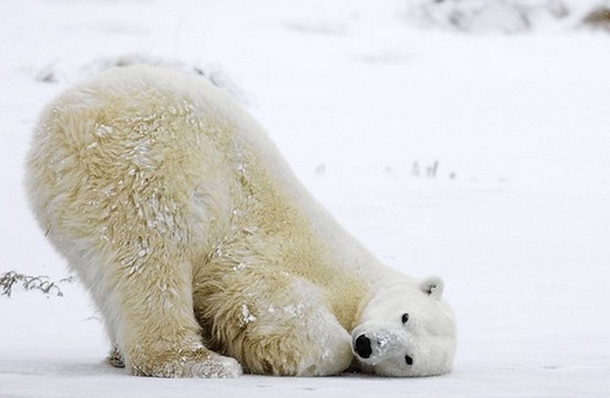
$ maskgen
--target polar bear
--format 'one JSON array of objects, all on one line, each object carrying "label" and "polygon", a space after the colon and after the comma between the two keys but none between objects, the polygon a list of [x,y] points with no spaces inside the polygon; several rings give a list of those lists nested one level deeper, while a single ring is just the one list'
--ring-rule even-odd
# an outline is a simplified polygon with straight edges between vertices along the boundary
[{"label": "polar bear", "polygon": [[384,266],[330,216],[300,184],[260,126],[226,94],[198,76],[150,66],[139,65],[112,69],[63,93],[44,110],[36,128],[27,162],[26,188],[34,214],[49,239],[87,288],[103,319],[112,347],[110,363],[127,367],[131,374],[164,377],[234,377],[246,372],[256,374],[309,376],[338,374],[355,365],[364,371],[389,376],[427,376],[451,371],[456,344],[455,317],[442,297],[443,282],[434,277],[419,281]]}]

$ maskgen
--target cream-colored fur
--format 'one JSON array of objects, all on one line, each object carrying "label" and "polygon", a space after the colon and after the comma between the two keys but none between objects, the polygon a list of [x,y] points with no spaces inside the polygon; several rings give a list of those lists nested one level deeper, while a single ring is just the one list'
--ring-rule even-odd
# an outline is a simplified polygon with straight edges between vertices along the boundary
[{"label": "cream-colored fur", "polygon": [[109,360],[117,366],[124,364],[133,374],[170,377],[231,377],[246,372],[285,375],[325,375],[343,372],[353,360],[351,334],[374,286],[402,276],[383,266],[338,225],[301,186],[260,127],[228,96],[197,76],[145,66],[114,68],[64,93],[46,108],[36,129],[28,160],[27,188],[34,213],[49,239],[83,281],[104,318],[113,349]]}]

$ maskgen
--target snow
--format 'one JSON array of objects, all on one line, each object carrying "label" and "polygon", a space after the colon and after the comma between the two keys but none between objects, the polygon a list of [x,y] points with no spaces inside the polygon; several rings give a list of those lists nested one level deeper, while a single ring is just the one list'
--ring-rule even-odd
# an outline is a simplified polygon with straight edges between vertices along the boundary
[{"label": "snow", "polygon": [[[267,130],[303,182],[336,217],[386,263],[418,277],[439,273],[446,281],[445,296],[456,310],[460,336],[455,372],[438,378],[390,379],[356,375],[318,379],[304,379],[246,376],[229,380],[167,380],[132,377],[101,362],[109,350],[101,321],[78,283],[61,284],[64,297],[47,297],[35,292],[15,291],[11,298],[0,297],[0,397],[215,396],[440,396],[607,397],[610,393],[610,321],[608,314],[610,271],[610,111],[609,34],[580,28],[573,13],[565,20],[538,24],[534,30],[516,35],[456,33],[448,29],[421,28],[405,15],[405,1],[376,2],[339,0],[329,1],[91,1],[5,0],[0,5],[0,247],[0,273],[12,270],[59,279],[68,276],[64,261],[51,249],[29,213],[22,188],[23,162],[31,130],[43,105],[71,84],[96,72],[111,60],[126,54],[197,66],[235,93]],[[425,172],[437,163],[435,174]]]}]

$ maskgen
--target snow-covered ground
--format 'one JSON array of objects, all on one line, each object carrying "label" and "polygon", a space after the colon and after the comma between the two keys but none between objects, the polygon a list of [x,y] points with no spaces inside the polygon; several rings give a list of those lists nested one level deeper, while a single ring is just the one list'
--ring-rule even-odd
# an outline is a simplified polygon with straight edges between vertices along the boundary
[{"label": "snow-covered ground", "polygon": [[126,54],[198,66],[233,91],[267,129],[302,181],[336,217],[386,263],[415,276],[438,274],[446,278],[446,296],[457,312],[460,334],[456,370],[448,376],[419,379],[388,379],[356,375],[318,379],[299,379],[246,376],[230,380],[164,380],[132,377],[101,362],[108,349],[98,316],[78,283],[61,284],[65,296],[47,298],[37,292],[14,291],[12,298],[0,297],[0,397],[211,397],[248,395],[253,397],[320,396],[608,397],[610,392],[610,111],[610,34],[577,27],[577,13],[557,23],[546,22],[521,35],[467,34],[417,25],[406,1],[194,1],[97,1],[3,0],[0,9],[0,273],[10,270],[62,279],[68,275],[62,259],[54,253],[31,218],[21,187],[22,165],[32,127],[42,106],[66,87]]}]

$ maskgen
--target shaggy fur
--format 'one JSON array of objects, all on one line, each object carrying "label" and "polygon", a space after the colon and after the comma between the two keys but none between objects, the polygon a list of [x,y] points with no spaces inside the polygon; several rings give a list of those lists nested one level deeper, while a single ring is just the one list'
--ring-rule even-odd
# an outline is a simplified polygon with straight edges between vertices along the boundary
[{"label": "shaggy fur", "polygon": [[370,287],[383,285],[383,281],[402,278],[413,287],[417,283],[383,266],[337,224],[300,185],[263,131],[231,98],[200,78],[179,72],[143,66],[114,68],[64,93],[46,108],[37,126],[27,164],[27,188],[33,210],[44,232],[85,284],[104,319],[113,348],[109,361],[116,366],[125,366],[132,374],[168,377],[234,377],[243,372],[282,375],[329,375],[344,371],[353,360],[351,331],[358,325],[358,316],[374,293]]}]

